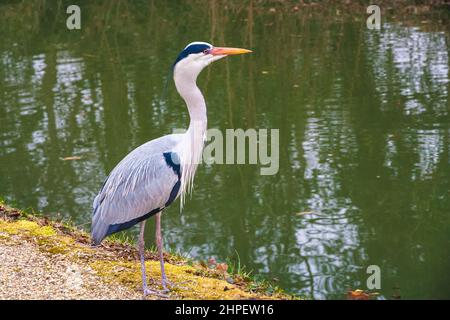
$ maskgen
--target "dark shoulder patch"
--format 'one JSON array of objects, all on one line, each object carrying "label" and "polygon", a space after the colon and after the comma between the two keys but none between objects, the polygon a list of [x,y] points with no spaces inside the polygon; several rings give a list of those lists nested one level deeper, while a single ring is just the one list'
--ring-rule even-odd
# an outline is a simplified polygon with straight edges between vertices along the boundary
[{"label": "dark shoulder patch", "polygon": [[177,176],[178,180],[172,189],[168,200],[165,205],[165,207],[166,207],[172,203],[176,198],[180,189],[181,183],[181,174],[180,159],[176,152],[168,152],[164,153],[163,154],[163,155],[167,164],[174,172]]},{"label": "dark shoulder patch", "polygon": [[164,152],[163,155],[167,165],[171,168],[178,177],[179,179],[181,178],[181,174],[180,159],[176,152]]},{"label": "dark shoulder patch", "polygon": [[169,198],[165,204],[165,207],[169,206],[177,197],[180,189],[181,184],[181,180],[179,179],[174,186],[171,191]]}]

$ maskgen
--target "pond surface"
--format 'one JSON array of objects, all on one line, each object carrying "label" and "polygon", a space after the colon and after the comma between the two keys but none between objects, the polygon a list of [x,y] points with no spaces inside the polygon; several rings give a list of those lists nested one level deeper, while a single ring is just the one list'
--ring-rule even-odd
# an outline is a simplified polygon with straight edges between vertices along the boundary
[{"label": "pond surface", "polygon": [[[251,48],[255,53],[239,57],[230,57],[214,64],[202,73],[198,81],[208,104],[208,127],[213,128],[263,128],[280,130],[280,160],[278,174],[262,177],[259,165],[201,165],[197,172],[194,192],[180,214],[179,201],[166,211],[162,221],[166,248],[203,260],[214,257],[219,261],[231,260],[265,278],[278,280],[278,285],[290,292],[314,298],[345,298],[347,289],[366,288],[367,266],[378,265],[381,270],[381,293],[386,299],[398,294],[403,298],[450,298],[450,101],[449,34],[441,31],[424,31],[418,27],[385,21],[381,30],[367,30],[364,20],[329,19],[300,14],[259,13],[247,7],[235,8],[181,3],[164,5],[101,1],[93,3],[83,2],[82,31],[68,31],[65,27],[65,8],[45,7],[45,1],[0,4],[0,194],[9,204],[39,210],[51,217],[61,217],[89,230],[92,201],[108,173],[127,153],[140,144],[188,125],[188,114],[170,79],[166,97],[162,96],[170,67],[180,50],[191,41],[200,40],[222,45]],[[153,245],[153,219],[146,234],[148,247]],[[131,229],[128,234],[135,237],[138,229]],[[81,157],[64,161],[64,157]]]}]

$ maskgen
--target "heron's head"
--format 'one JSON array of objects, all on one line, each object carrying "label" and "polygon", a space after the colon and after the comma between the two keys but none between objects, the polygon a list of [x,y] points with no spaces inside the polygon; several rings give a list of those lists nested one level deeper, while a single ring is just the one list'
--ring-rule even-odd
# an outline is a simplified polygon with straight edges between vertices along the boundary
[{"label": "heron's head", "polygon": [[250,53],[252,51],[247,49],[224,47],[217,47],[205,42],[192,42],[186,46],[177,58],[173,66],[175,76],[183,74],[187,76],[196,78],[203,69],[204,68],[211,63],[229,55],[234,55],[246,53]]}]

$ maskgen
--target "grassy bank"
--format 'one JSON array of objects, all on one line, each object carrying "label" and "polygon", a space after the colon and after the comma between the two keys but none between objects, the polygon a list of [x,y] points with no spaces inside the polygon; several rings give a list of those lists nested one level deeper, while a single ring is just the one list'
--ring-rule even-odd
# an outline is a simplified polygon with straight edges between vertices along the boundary
[{"label": "grassy bank", "polygon": [[[51,299],[70,298],[83,299],[135,299],[141,297],[141,276],[137,250],[133,245],[115,240],[106,240],[101,247],[94,248],[90,246],[90,240],[87,234],[69,225],[15,209],[0,203],[0,246],[5,257],[0,260],[0,297],[6,299],[22,298],[27,299],[39,298]],[[170,299],[290,299],[294,298],[267,283],[257,283],[244,274],[231,274],[227,265],[214,262],[206,263],[197,263],[173,254],[165,254],[166,268],[169,279],[178,286],[169,294]],[[147,273],[150,287],[159,289],[160,271],[156,253],[151,251],[146,252]],[[23,283],[36,283],[28,288]],[[149,299],[156,298],[149,295]]]}]

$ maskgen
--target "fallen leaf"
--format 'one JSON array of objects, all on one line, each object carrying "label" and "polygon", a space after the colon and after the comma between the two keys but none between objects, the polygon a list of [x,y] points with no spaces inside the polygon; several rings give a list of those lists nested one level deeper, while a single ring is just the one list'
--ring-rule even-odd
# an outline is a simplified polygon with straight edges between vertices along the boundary
[{"label": "fallen leaf", "polygon": [[349,290],[347,293],[347,300],[369,300],[370,296],[371,295],[367,293],[362,290],[358,289],[354,290],[355,291]]},{"label": "fallen leaf", "polygon": [[303,212],[299,212],[295,214],[298,216],[300,216],[310,214],[317,214],[317,212],[313,211],[305,211]]},{"label": "fallen leaf", "polygon": [[216,265],[216,270],[220,271],[221,272],[226,273],[228,269],[228,265],[225,263],[220,263]]},{"label": "fallen leaf", "polygon": [[60,159],[64,161],[79,160],[83,158],[79,156],[78,156],[71,156],[62,158]]}]

